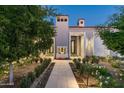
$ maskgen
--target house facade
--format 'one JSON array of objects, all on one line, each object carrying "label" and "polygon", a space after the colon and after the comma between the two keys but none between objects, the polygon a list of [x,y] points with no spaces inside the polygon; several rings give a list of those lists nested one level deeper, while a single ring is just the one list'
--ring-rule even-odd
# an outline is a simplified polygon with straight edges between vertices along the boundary
[{"label": "house facade", "polygon": [[55,27],[56,35],[54,39],[54,43],[49,52],[53,53],[55,59],[63,58],[62,59],[73,57],[73,56],[85,58],[83,57],[88,56],[93,56],[91,55],[99,56],[103,56],[114,55],[114,53],[106,48],[103,44],[101,39],[100,38],[96,33],[97,31],[97,27],[93,26],[85,26],[85,19],[81,18],[77,20],[77,25],[75,26],[69,26],[69,16],[67,15],[60,15],[56,17],[56,22]]}]

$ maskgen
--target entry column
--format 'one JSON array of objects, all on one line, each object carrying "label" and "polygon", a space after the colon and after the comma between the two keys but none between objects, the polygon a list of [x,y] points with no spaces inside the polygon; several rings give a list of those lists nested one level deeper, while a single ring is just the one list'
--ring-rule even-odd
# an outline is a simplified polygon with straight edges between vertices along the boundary
[{"label": "entry column", "polygon": [[78,35],[76,39],[77,39],[77,56],[81,55],[79,54],[80,50],[79,48],[80,48],[79,44],[80,46],[79,37]]},{"label": "entry column", "polygon": [[84,36],[82,34],[81,39],[81,57],[85,58],[84,57]]}]

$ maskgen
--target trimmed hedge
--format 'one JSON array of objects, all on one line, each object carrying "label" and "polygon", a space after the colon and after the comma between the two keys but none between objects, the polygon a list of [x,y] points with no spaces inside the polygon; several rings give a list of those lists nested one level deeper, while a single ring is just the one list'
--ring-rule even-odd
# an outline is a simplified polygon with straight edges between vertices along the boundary
[{"label": "trimmed hedge", "polygon": [[32,83],[33,83],[35,79],[39,77],[44,71],[50,63],[51,61],[51,59],[44,59],[39,66],[37,66],[33,72],[29,72],[26,76],[24,76],[20,82],[20,87],[23,88],[29,88]]},{"label": "trimmed hedge", "polygon": [[49,64],[50,62],[50,60],[46,59],[41,63],[43,64],[39,65],[36,69],[35,67],[35,76],[37,77],[41,76],[40,75],[45,69]]},{"label": "trimmed hedge", "polygon": [[80,64],[81,59],[73,59],[73,61],[77,69],[79,69],[81,64],[81,62]]},{"label": "trimmed hedge", "polygon": [[21,89],[22,88],[26,88],[30,87],[30,86],[33,82],[35,79],[35,74],[32,72],[30,72],[26,75],[28,76],[24,76],[21,81],[20,84]]}]

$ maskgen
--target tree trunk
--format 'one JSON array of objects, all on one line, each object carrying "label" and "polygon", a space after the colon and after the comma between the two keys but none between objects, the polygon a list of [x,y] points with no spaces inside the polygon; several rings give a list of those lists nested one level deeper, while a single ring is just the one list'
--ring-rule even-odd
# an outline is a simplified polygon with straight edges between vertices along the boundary
[{"label": "tree trunk", "polygon": [[14,84],[13,77],[13,66],[12,62],[10,62],[9,75],[9,82],[10,84]]},{"label": "tree trunk", "polygon": [[90,85],[88,84],[89,82],[89,73],[87,76],[87,87]]}]

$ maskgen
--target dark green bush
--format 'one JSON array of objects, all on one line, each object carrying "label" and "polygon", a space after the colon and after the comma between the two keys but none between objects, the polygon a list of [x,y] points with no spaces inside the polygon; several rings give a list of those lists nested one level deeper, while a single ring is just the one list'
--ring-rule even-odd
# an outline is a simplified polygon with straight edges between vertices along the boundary
[{"label": "dark green bush", "polygon": [[35,74],[33,72],[29,72],[27,76],[28,78],[29,79],[30,79],[32,83],[33,83],[33,82],[35,79]]},{"label": "dark green bush", "polygon": [[80,67],[79,71],[80,75],[83,75],[85,70],[84,71],[85,67],[84,69],[84,64],[81,64]]},{"label": "dark green bush", "polygon": [[73,60],[74,64],[75,63],[77,59],[75,57]]},{"label": "dark green bush", "polygon": [[74,62],[75,65],[77,69],[79,69],[81,64],[79,60],[77,58]]},{"label": "dark green bush", "polygon": [[31,79],[26,76],[24,76],[20,82],[20,87],[22,88],[26,88],[30,87],[31,81]]},{"label": "dark green bush", "polygon": [[115,88],[124,88],[124,84],[122,83],[115,83],[114,89]]},{"label": "dark green bush", "polygon": [[82,59],[82,61],[84,64],[89,62],[89,57],[86,57]]},{"label": "dark green bush", "polygon": [[27,76],[24,76],[20,82],[20,87],[23,88],[29,88],[31,84],[32,84],[35,79],[35,74],[33,72],[29,72]]},{"label": "dark green bush", "polygon": [[110,76],[110,74],[107,69],[103,68],[101,68],[100,70],[99,68],[100,75],[106,76]]},{"label": "dark green bush", "polygon": [[36,68],[35,69],[35,74],[37,78],[38,76],[39,78],[40,74],[42,74],[42,73],[45,69],[50,63],[51,60],[49,59],[44,59],[44,61]]},{"label": "dark green bush", "polygon": [[116,87],[116,83],[117,83],[111,76],[109,80],[108,80],[104,77],[101,82],[102,82],[102,86],[100,87],[105,88],[112,88]]},{"label": "dark green bush", "polygon": [[94,63],[98,64],[99,62],[99,58],[96,56],[92,56],[92,63]]},{"label": "dark green bush", "polygon": [[46,68],[49,64],[50,62],[51,61],[47,59],[46,61],[45,59],[41,65],[42,68]]},{"label": "dark green bush", "polygon": [[76,59],[80,62],[81,62],[81,58]]},{"label": "dark green bush", "polygon": [[41,73],[41,66],[39,64],[39,66],[35,68],[35,76],[38,77],[39,77],[39,76]]},{"label": "dark green bush", "polygon": [[32,84],[36,77],[39,77],[50,63],[52,61],[49,59],[45,59],[40,65],[35,68],[34,72],[29,72],[26,77],[25,75],[20,82],[20,87],[25,88],[31,87],[29,86]]}]

